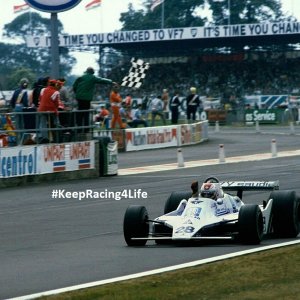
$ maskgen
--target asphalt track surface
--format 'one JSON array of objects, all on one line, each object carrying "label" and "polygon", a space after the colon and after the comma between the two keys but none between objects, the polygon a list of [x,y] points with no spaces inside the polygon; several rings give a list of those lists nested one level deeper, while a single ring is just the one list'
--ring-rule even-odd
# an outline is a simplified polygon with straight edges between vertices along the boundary
[{"label": "asphalt track surface", "polygon": [[[224,164],[192,168],[180,168],[170,171],[124,176],[118,176],[68,182],[51,182],[45,184],[22,187],[2,189],[0,205],[0,299],[4,299],[36,293],[99,280],[121,276],[211,257],[248,249],[254,247],[229,243],[207,243],[194,246],[156,245],[149,241],[145,247],[127,247],[123,239],[122,226],[124,213],[128,205],[133,204],[145,205],[153,218],[163,213],[164,203],[171,191],[189,190],[191,181],[196,180],[202,181],[209,175],[217,176],[221,180],[280,180],[280,189],[291,189],[300,194],[299,176],[300,170],[300,160],[299,155],[285,158],[275,158],[261,161]],[[276,139],[278,151],[300,149],[300,137],[296,126],[296,134],[290,134],[289,128],[265,128],[258,134],[253,128],[222,128],[217,134],[210,128],[210,140],[200,145],[183,148],[184,161],[214,158],[218,156],[219,144],[224,144],[226,156],[232,156],[270,152],[271,139]],[[148,194],[147,199],[123,199],[119,201],[112,199],[51,199],[52,189],[63,189],[67,191],[84,191],[90,188],[94,191],[116,191],[140,189]],[[177,153],[175,148],[119,154],[119,168],[175,162]],[[247,194],[243,200],[247,203],[260,203],[269,195],[256,192]],[[264,240],[260,246],[281,242],[284,240]]]}]

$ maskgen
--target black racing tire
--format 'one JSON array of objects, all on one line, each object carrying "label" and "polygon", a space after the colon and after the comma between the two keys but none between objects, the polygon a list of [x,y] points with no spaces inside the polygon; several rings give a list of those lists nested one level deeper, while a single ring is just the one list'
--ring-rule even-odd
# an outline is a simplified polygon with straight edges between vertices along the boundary
[{"label": "black racing tire", "polygon": [[238,222],[239,237],[240,241],[244,244],[258,244],[262,241],[264,225],[263,222],[263,216],[261,211],[258,205],[252,204],[244,205],[240,208]]},{"label": "black racing tire", "polygon": [[191,199],[192,193],[190,192],[172,192],[171,194],[166,201],[164,209],[164,214],[166,214],[176,210],[176,209],[181,201],[181,200],[186,199],[187,201],[190,197]]},{"label": "black racing tire", "polygon": [[123,227],[123,231],[125,240],[128,246],[144,246],[148,240],[134,240],[131,238],[138,237],[148,237],[149,233],[148,212],[144,206],[136,205],[132,205],[127,208],[124,216]]},{"label": "black racing tire", "polygon": [[274,236],[284,238],[296,238],[300,231],[300,202],[295,191],[287,190],[285,191],[273,191],[270,195],[269,199],[273,199],[272,212],[272,217],[271,224]]},{"label": "black racing tire", "polygon": [[[165,226],[160,228],[160,232],[155,232],[155,235],[157,235],[163,231],[163,234],[159,235],[162,236],[171,237],[172,235],[172,229]],[[158,245],[162,245],[171,244],[173,241],[169,239],[166,240],[156,239],[155,242]]]}]

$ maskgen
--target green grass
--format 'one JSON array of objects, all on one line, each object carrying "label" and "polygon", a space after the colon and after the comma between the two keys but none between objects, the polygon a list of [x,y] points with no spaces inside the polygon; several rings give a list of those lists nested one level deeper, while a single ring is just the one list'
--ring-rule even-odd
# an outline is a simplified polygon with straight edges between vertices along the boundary
[{"label": "green grass", "polygon": [[217,262],[204,265],[142,278],[115,283],[54,296],[43,297],[40,299],[55,300],[116,300],[120,299],[125,300],[133,299],[144,300],[172,300],[176,299],[201,300],[217,300],[221,299],[232,300],[265,300],[269,299],[280,300],[300,299],[300,245],[281,248]]}]

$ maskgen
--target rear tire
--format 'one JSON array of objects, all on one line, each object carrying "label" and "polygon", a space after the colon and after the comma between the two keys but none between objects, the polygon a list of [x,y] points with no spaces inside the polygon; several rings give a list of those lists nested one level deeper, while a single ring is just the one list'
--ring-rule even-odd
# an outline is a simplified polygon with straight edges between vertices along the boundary
[{"label": "rear tire", "polygon": [[148,240],[134,240],[131,238],[144,237],[148,237],[149,233],[148,214],[147,209],[143,206],[136,205],[132,205],[127,208],[124,216],[123,227],[123,231],[125,240],[128,246],[144,246]]},{"label": "rear tire", "polygon": [[273,199],[272,212],[272,221],[271,225],[273,230],[273,232],[276,237],[289,238],[296,238],[300,231],[300,202],[297,196],[295,191],[273,191],[270,195],[270,199]]},{"label": "rear tire", "polygon": [[244,205],[240,208],[238,222],[239,234],[239,238],[243,244],[258,244],[261,242],[263,235],[263,230],[264,226],[263,221],[263,216],[261,211],[258,205],[251,204],[247,205]]},{"label": "rear tire", "polygon": [[192,193],[190,192],[172,192],[165,204],[164,210],[164,214],[170,213],[171,212],[177,209],[178,206],[181,201],[181,200],[186,199],[187,201],[190,197],[191,199]]}]

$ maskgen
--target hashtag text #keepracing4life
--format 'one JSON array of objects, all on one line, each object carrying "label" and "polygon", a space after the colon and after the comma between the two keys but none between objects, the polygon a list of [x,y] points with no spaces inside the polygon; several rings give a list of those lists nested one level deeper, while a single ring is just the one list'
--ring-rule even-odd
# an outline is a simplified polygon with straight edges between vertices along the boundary
[{"label": "hashtag text #keepracing4life", "polygon": [[78,200],[93,199],[111,199],[119,201],[119,200],[126,199],[144,199],[148,198],[148,193],[145,191],[140,190],[142,189],[125,189],[121,191],[110,191],[106,189],[102,191],[95,191],[91,189],[87,189],[83,191],[67,191],[64,189],[53,189],[51,195],[52,199],[74,199]]}]

